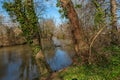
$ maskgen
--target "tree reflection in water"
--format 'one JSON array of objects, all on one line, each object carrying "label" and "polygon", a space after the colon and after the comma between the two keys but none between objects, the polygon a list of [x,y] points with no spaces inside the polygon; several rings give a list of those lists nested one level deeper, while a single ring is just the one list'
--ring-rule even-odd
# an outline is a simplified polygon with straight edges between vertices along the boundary
[{"label": "tree reflection in water", "polygon": [[[32,58],[32,53],[31,49],[27,46],[14,46],[16,47],[11,47],[1,48],[0,51],[0,80],[40,80],[38,79],[44,75],[41,75],[45,73],[45,76],[49,74],[48,73],[49,71],[47,70],[50,65],[50,68],[54,71],[61,69],[71,64],[72,62],[70,58],[67,54],[67,53],[62,50],[59,48],[53,49],[55,48],[51,49],[49,47],[49,50],[44,51],[45,55],[45,57],[49,65],[49,66],[45,64],[47,62],[43,60],[37,60],[37,64],[35,61],[33,57]],[[42,62],[43,61],[45,62]],[[37,66],[38,65],[40,66]]]},{"label": "tree reflection in water", "polygon": [[33,59],[32,58],[32,54],[31,49],[27,46],[15,46],[17,47],[13,47],[1,48],[0,51],[0,80],[32,80],[38,77],[39,77],[39,76],[38,72],[37,67]]}]

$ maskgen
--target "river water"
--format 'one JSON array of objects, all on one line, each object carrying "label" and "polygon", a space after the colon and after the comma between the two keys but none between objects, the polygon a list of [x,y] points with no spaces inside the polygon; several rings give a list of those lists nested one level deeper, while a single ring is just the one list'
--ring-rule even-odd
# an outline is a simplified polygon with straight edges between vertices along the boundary
[{"label": "river water", "polygon": [[[20,45],[22,46],[18,46],[10,47],[0,48],[0,80],[38,80],[38,79],[40,76],[39,72],[37,71],[39,71],[37,67],[36,63],[33,57],[32,56],[32,52],[30,48],[26,45]],[[54,54],[54,56],[52,53],[52,57],[46,56],[46,61],[49,65],[52,70],[55,71],[59,70],[68,66],[72,63],[72,61],[70,57],[69,57],[67,53],[60,48],[56,48]],[[50,53],[49,54],[50,56]]]},{"label": "river water", "polygon": [[30,51],[31,49],[27,46],[14,46],[16,47],[11,47],[1,48],[0,51],[0,80],[34,80],[38,77],[39,77],[38,71],[37,68],[37,64],[36,66],[35,62],[32,57],[32,52]]},{"label": "river water", "polygon": [[66,51],[65,53],[65,51],[60,48],[62,47],[56,47],[54,56],[51,58],[49,58],[49,55],[46,59],[47,61],[50,66],[50,69],[51,67],[52,71],[56,71],[64,68],[68,66],[72,63],[72,61],[70,57],[67,53]]}]

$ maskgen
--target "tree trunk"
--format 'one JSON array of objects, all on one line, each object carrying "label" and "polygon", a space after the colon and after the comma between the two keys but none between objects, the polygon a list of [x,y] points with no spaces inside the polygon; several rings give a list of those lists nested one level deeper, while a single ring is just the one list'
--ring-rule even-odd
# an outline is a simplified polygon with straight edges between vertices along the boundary
[{"label": "tree trunk", "polygon": [[[36,54],[35,58],[39,72],[41,76],[40,75],[40,80],[47,80],[45,78],[47,78],[49,75],[51,71],[50,67],[49,66],[46,62],[45,57],[41,50]],[[43,79],[43,78],[44,78],[44,79]]]},{"label": "tree trunk", "polygon": [[75,46],[74,45],[75,49],[75,50],[78,56],[79,54],[82,60],[82,62],[85,62],[89,60],[87,60],[88,58],[88,46],[86,42],[85,41],[83,32],[81,26],[80,26],[78,17],[76,12],[74,8],[74,6],[71,0],[60,0],[61,2],[61,6],[62,6],[65,11],[66,9],[68,19],[69,19],[71,27],[71,30],[73,42]]},{"label": "tree trunk", "polygon": [[117,30],[117,16],[116,11],[117,7],[116,0],[110,0],[111,8],[111,13],[112,21],[111,19],[112,24],[111,37],[112,42],[111,40],[111,42],[114,44],[116,44],[117,40],[116,34]]},{"label": "tree trunk", "polygon": [[116,31],[117,31],[117,16],[116,11],[117,7],[116,0],[110,0],[111,6],[111,10],[112,22],[112,29]]}]

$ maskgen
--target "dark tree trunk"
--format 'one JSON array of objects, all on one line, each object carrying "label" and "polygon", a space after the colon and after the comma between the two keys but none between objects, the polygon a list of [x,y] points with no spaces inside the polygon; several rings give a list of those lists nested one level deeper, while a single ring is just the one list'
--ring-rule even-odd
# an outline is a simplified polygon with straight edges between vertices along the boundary
[{"label": "dark tree trunk", "polygon": [[69,19],[71,27],[72,38],[75,46],[74,45],[75,49],[75,50],[78,56],[79,54],[82,60],[82,62],[86,62],[88,58],[88,46],[85,41],[84,39],[84,35],[80,24],[79,23],[78,15],[77,14],[74,8],[74,6],[71,0],[60,0],[61,2],[62,7],[66,10],[68,19]]}]

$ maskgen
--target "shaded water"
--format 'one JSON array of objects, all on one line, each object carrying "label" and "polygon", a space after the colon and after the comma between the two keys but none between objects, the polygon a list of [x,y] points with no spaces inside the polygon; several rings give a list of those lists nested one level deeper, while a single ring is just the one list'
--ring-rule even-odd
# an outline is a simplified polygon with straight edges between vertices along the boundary
[{"label": "shaded water", "polygon": [[[39,76],[40,76],[37,67],[36,63],[32,56],[32,52],[30,48],[29,47],[25,45],[20,45],[22,46],[8,47],[4,48],[0,48],[0,80],[38,80]],[[68,54],[60,48],[57,47],[55,50],[55,53],[54,50],[51,54],[51,52],[49,53],[45,53],[49,55],[47,57],[46,55],[46,60],[48,63],[50,67],[53,71],[55,71],[59,70],[68,66],[72,63],[72,61]],[[53,57],[50,57],[51,56]]]},{"label": "shaded water", "polygon": [[33,80],[38,77],[39,77],[39,76],[38,72],[37,67],[32,57],[32,52],[31,52],[29,47],[27,46],[16,46],[14,47],[1,48],[0,51],[0,80]]}]

